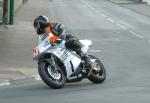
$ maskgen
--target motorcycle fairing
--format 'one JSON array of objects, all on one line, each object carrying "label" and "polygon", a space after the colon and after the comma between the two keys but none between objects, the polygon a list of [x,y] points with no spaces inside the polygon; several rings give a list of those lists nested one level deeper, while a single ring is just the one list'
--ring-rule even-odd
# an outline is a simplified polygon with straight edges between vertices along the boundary
[{"label": "motorcycle fairing", "polygon": [[76,55],[68,50],[60,48],[59,48],[52,50],[48,50],[47,53],[54,54],[56,56],[63,62],[66,69],[67,74],[67,78],[71,76],[77,69],[81,62],[81,58],[80,58]]}]

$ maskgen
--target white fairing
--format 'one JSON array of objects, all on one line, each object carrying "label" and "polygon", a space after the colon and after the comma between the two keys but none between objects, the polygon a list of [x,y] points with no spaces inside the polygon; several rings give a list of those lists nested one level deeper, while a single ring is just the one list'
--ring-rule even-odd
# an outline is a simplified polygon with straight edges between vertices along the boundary
[{"label": "white fairing", "polygon": [[69,77],[75,70],[76,72],[76,70],[81,62],[81,58],[80,58],[71,52],[65,49],[58,49],[52,53],[54,54],[59,58],[61,59],[59,60],[62,60],[67,70],[67,77]]},{"label": "white fairing", "polygon": [[80,41],[83,45],[83,47],[81,49],[85,55],[88,51],[90,49],[88,48],[92,45],[92,41],[90,40],[80,40]]},{"label": "white fairing", "polygon": [[[73,74],[76,70],[80,64],[81,62],[81,58],[72,52],[68,50],[64,47],[64,43],[57,45],[56,47],[51,45],[51,43],[49,41],[50,36],[49,36],[43,40],[39,45],[39,50],[40,54],[49,53],[53,54],[58,57],[62,62],[63,60],[64,66],[65,64],[67,74],[67,78]],[[82,50],[84,53],[88,53],[87,52],[89,48],[90,45],[91,47],[92,43],[90,40],[80,40],[80,41],[82,44],[83,45]]]},{"label": "white fairing", "polygon": [[50,36],[49,36],[43,40],[39,45],[39,52],[42,53],[47,50],[47,49],[51,47],[51,43],[49,41]]}]

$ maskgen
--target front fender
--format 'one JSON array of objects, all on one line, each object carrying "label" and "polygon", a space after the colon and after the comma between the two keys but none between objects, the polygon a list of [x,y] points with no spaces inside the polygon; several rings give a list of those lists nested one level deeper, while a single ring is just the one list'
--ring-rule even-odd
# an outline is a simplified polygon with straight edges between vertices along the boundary
[{"label": "front fender", "polygon": [[40,54],[37,59],[38,63],[42,62],[42,61],[46,60],[46,61],[51,58],[51,54],[49,53],[43,53],[45,54]]},{"label": "front fender", "polygon": [[64,74],[67,78],[67,71],[65,66],[61,60],[54,54],[50,53],[43,53],[45,54],[41,54],[38,58],[38,64],[44,61],[50,63],[50,65],[52,65],[53,67],[53,65],[52,61],[51,56],[54,56],[57,60],[58,67],[59,65],[60,67],[63,71]]}]

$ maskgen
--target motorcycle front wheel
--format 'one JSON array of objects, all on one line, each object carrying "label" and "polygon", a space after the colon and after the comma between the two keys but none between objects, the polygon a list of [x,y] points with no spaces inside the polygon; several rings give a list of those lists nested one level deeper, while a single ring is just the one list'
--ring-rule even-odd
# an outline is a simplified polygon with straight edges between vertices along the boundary
[{"label": "motorcycle front wheel", "polygon": [[105,68],[101,61],[99,59],[92,55],[89,55],[90,59],[92,60],[92,59],[96,61],[92,64],[92,70],[88,78],[88,79],[94,83],[100,83],[104,82],[104,81],[106,78],[106,73]]},{"label": "motorcycle front wheel", "polygon": [[50,64],[48,62],[44,61],[42,63],[41,61],[38,65],[38,71],[41,78],[47,85],[55,89],[63,88],[65,84],[66,78],[63,72],[60,68],[61,67],[57,66],[57,69],[52,68]]}]

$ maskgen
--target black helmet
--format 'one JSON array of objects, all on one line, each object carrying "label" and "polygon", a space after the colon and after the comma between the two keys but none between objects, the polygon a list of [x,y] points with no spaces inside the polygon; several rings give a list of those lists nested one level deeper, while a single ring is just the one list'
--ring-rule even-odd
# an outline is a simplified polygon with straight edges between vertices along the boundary
[{"label": "black helmet", "polygon": [[49,24],[49,19],[45,16],[40,16],[36,17],[36,19],[34,21],[34,25],[33,23],[34,27],[38,28],[37,29],[37,34],[41,34],[45,33],[45,29]]}]

